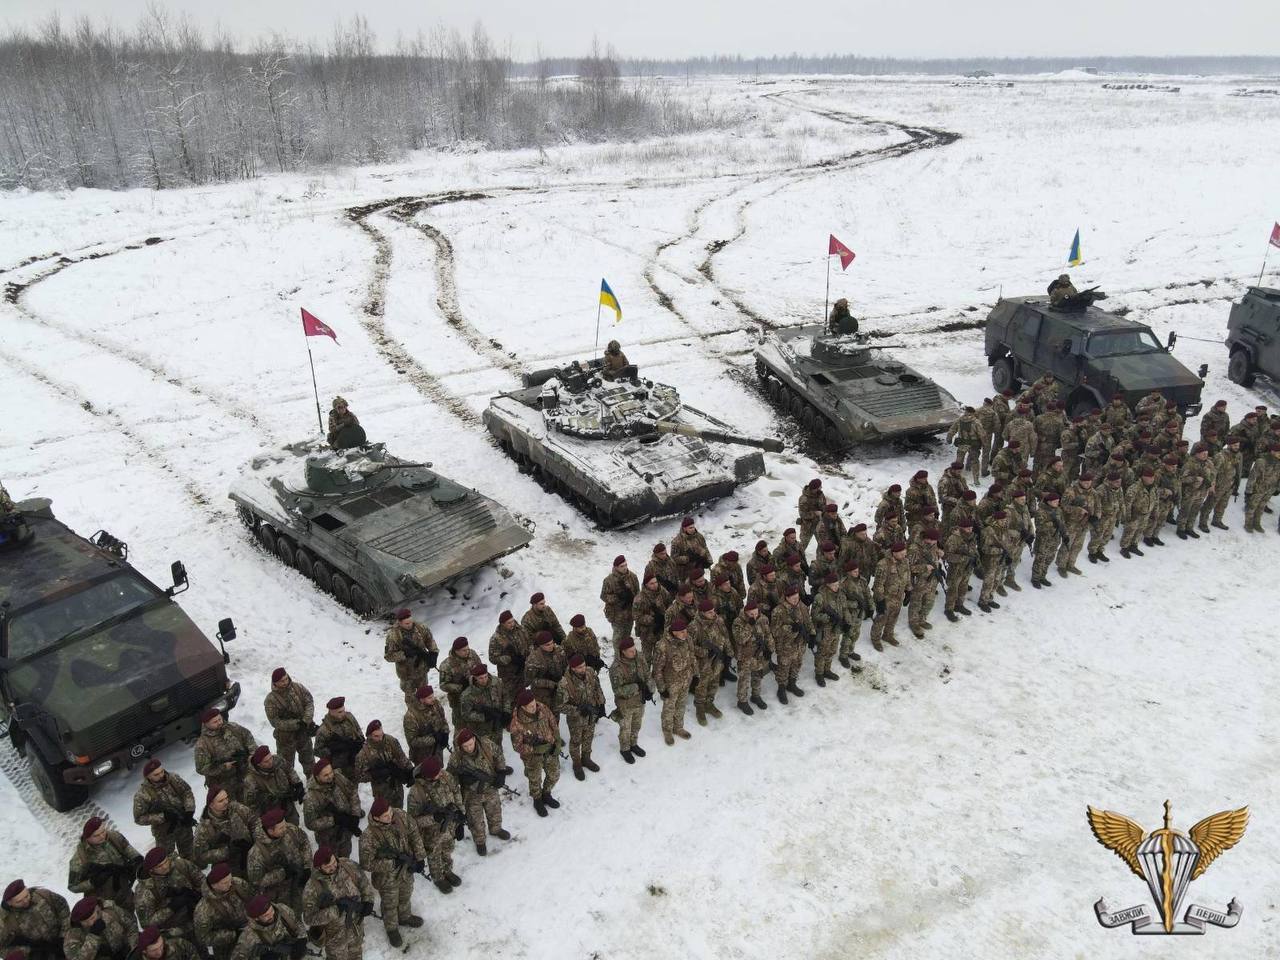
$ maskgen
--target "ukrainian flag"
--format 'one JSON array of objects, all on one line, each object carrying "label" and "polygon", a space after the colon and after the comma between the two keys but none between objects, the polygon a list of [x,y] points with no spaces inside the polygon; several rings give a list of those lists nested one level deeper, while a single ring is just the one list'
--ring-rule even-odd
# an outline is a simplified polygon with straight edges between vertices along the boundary
[{"label": "ukrainian flag", "polygon": [[622,309],[615,295],[606,280],[602,279],[599,300],[600,305],[607,307],[614,311],[615,315],[615,325],[622,321]]},{"label": "ukrainian flag", "polygon": [[1077,228],[1070,250],[1068,260],[1069,265],[1075,267],[1079,266],[1084,262],[1082,256],[1081,247],[1080,232]]}]

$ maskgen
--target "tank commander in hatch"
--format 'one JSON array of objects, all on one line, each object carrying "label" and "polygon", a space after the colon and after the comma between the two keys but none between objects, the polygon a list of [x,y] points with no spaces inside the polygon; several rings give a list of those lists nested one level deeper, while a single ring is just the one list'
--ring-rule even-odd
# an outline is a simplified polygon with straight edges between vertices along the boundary
[{"label": "tank commander in hatch", "polygon": [[611,381],[622,379],[630,365],[626,355],[622,352],[620,344],[617,340],[609,340],[602,360],[601,375],[604,380]]},{"label": "tank commander in hatch", "polygon": [[332,448],[338,449],[336,441],[340,432],[346,427],[359,427],[359,421],[356,415],[350,411],[346,399],[337,395],[332,402],[332,407],[328,415],[328,422],[327,441]]},{"label": "tank commander in hatch", "polygon": [[1047,289],[1051,306],[1059,307],[1072,298],[1076,297],[1078,293],[1068,274],[1063,273],[1050,283]]},{"label": "tank commander in hatch", "polygon": [[859,329],[858,320],[851,314],[847,298],[840,298],[834,303],[828,319],[828,335],[834,336],[850,334],[856,334]]}]

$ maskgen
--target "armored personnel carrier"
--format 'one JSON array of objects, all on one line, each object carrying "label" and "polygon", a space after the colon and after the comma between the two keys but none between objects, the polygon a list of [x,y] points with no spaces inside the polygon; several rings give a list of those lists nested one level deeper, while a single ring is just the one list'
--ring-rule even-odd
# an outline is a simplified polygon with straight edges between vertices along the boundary
[{"label": "armored personnel carrier", "polygon": [[665,515],[686,512],[695,505],[720,498],[764,473],[763,454],[734,449],[747,446],[779,453],[783,445],[774,439],[749,437],[734,432],[728,424],[683,403],[675,387],[639,378],[633,365],[612,381],[602,378],[600,359],[526,374],[523,389],[494,396],[482,418],[492,434],[523,471],[536,475],[546,487],[563,495],[604,527],[624,526]]},{"label": "armored personnel carrier", "polygon": [[[181,561],[171,564],[172,585],[162,590],[128,563],[128,545],[101,529],[86,540],[55,517],[49,499],[17,502],[15,512],[0,519],[0,711],[13,747],[27,758],[32,781],[45,803],[62,812],[85,802],[92,784],[140,764],[161,748],[199,734],[199,716],[208,708],[231,711],[240,697],[240,684],[227,681],[225,650],[215,647],[172,598],[187,589],[188,577]],[[230,618],[219,622],[219,643],[236,636]]]},{"label": "armored personnel carrier", "polygon": [[302,442],[256,456],[230,494],[240,518],[262,547],[362,616],[384,613],[530,543],[533,535],[498,503],[429,469],[431,465],[404,461],[389,454],[382,443],[365,443],[362,430],[357,442],[333,451],[322,443]]},{"label": "armored personnel carrier", "polygon": [[902,437],[925,436],[945,431],[963,412],[955,398],[933,381],[909,367],[890,353],[892,345],[873,345],[867,335],[856,333],[830,334],[826,325],[814,325],[762,333],[755,354],[756,370],[763,390],[778,406],[792,414],[821,441],[838,448]]}]

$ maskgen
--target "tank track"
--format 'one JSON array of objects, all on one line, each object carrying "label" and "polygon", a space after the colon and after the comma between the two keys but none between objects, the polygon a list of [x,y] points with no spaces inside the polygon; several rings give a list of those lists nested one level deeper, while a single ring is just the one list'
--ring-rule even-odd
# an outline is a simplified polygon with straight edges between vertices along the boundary
[{"label": "tank track", "polygon": [[833,450],[842,450],[850,445],[830,418],[794,389],[778,377],[766,363],[757,358],[755,367],[760,389],[777,409],[793,417],[812,439]]}]

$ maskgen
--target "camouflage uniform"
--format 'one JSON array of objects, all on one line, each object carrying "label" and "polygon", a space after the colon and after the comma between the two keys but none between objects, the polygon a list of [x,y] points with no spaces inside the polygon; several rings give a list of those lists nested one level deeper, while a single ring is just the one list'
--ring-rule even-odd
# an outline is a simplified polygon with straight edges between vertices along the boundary
[{"label": "camouflage uniform", "polygon": [[555,690],[567,667],[567,656],[561,647],[557,646],[549,654],[536,647],[532,649],[526,662],[524,680],[537,700],[554,709]]},{"label": "camouflage uniform", "polygon": [[747,595],[749,595],[750,587],[754,585],[761,576],[760,571],[761,567],[772,564],[772,555],[764,541],[760,541],[760,545],[753,552],[746,566],[746,577],[748,586]]},{"label": "camouflage uniform", "polygon": [[560,776],[560,752],[561,741],[557,716],[544,702],[536,701],[536,711],[532,716],[522,707],[517,707],[513,712],[513,718],[509,727],[513,748],[521,757],[531,799],[544,798],[551,793]]},{"label": "camouflage uniform", "polygon": [[653,676],[654,684],[663,700],[661,715],[661,729],[668,744],[673,736],[685,731],[684,718],[688,695],[695,668],[695,654],[692,642],[687,637],[683,640],[676,637],[668,630],[656,646],[653,665]]},{"label": "camouflage uniform", "polygon": [[739,593],[729,580],[714,589],[711,596],[716,612],[730,630],[741,612],[744,604],[743,595]]},{"label": "camouflage uniform", "polygon": [[1260,523],[1262,515],[1268,502],[1280,488],[1280,453],[1266,453],[1257,456],[1248,477],[1245,493],[1246,506],[1245,517],[1245,529],[1263,533]]},{"label": "camouflage uniform", "polygon": [[425,869],[426,851],[414,821],[402,810],[392,809],[389,824],[370,818],[359,841],[359,864],[367,871],[378,894],[384,928],[389,934],[402,925],[414,926],[411,900],[416,869]]},{"label": "camouflage uniform", "polygon": [[882,650],[882,640],[893,645],[899,644],[893,632],[906,594],[910,586],[910,567],[905,557],[899,560],[890,553],[882,558],[876,569],[873,588],[873,597],[876,602],[878,612],[871,629],[871,643],[875,649]]},{"label": "camouflage uniform", "polygon": [[798,689],[797,680],[804,653],[806,638],[814,635],[808,609],[802,602],[792,603],[786,599],[774,609],[770,619],[770,627],[773,638],[776,661],[775,676],[779,692],[779,699],[785,702],[783,691],[794,692]]},{"label": "camouflage uniform", "polygon": [[413,697],[416,690],[427,683],[430,669],[438,662],[439,650],[431,631],[422,623],[414,622],[408,630],[402,629],[397,621],[386,632],[384,644],[384,660],[394,664],[401,689],[407,698]]},{"label": "camouflage uniform", "polygon": [[841,638],[839,652],[840,662],[846,667],[850,666],[850,660],[861,659],[854,651],[860,633],[862,622],[874,616],[875,607],[867,580],[849,573],[844,575],[841,581],[841,594],[846,616],[846,626]]},{"label": "camouflage uniform", "polygon": [[633,606],[634,627],[646,663],[651,662],[654,649],[665,628],[664,613],[672,600],[671,595],[658,583],[652,591],[647,585],[641,591]]},{"label": "camouflage uniform", "polygon": [[633,628],[633,604],[640,591],[640,585],[637,576],[629,570],[623,571],[615,569],[602,582],[600,598],[604,605],[605,616],[612,627],[612,641],[616,655],[618,645],[623,638],[630,635]]},{"label": "camouflage uniform", "polygon": [[438,884],[454,871],[452,858],[455,845],[466,819],[462,794],[455,778],[445,769],[433,780],[419,776],[409,793],[406,811],[414,821],[421,837],[430,874]]},{"label": "camouflage uniform", "polygon": [[1033,423],[1037,439],[1035,451],[1035,469],[1039,469],[1056,455],[1062,433],[1067,425],[1066,416],[1057,409],[1038,414]]},{"label": "camouflage uniform", "polygon": [[966,412],[949,426],[946,437],[947,442],[954,442],[957,448],[956,459],[964,464],[964,469],[969,471],[975,484],[979,482],[981,475],[981,453],[986,444],[986,438],[983,426],[973,408],[966,408]]},{"label": "camouflage uniform", "polygon": [[341,413],[334,407],[328,412],[327,433],[327,441],[331,447],[334,446],[338,433],[344,428],[349,427],[359,426],[358,417],[348,409]]},{"label": "camouflage uniform", "polygon": [[689,628],[689,636],[694,646],[696,679],[694,690],[695,718],[699,724],[705,726],[707,714],[718,718],[721,714],[714,704],[714,698],[719,685],[726,658],[730,656],[732,645],[728,629],[722,618],[713,611],[701,613]]},{"label": "camouflage uniform", "polygon": [[[982,443],[979,449],[980,467],[980,476],[988,476],[990,459],[995,453],[991,450],[993,437],[1000,424],[1000,418],[989,397],[976,410],[976,417],[982,430]],[[963,476],[963,468],[959,473]]]},{"label": "camouflage uniform", "polygon": [[1019,445],[1017,452],[1019,470],[1027,466],[1029,456],[1035,448],[1038,439],[1032,422],[1027,413],[1016,412],[1007,420],[1004,432],[1004,438],[1006,445],[1013,441],[1017,441]]},{"label": "camouflage uniform", "polygon": [[450,708],[450,719],[455,728],[461,726],[461,696],[470,684],[470,672],[472,667],[479,662],[478,656],[468,646],[459,651],[451,651],[439,666],[439,687],[446,692]]},{"label": "camouflage uniform", "polygon": [[[953,510],[963,499],[963,495],[970,489],[962,471],[948,467],[941,476],[938,483],[938,496],[941,512],[941,521],[945,527]],[[982,472],[984,476],[989,474],[989,465],[984,467]]]},{"label": "camouflage uniform", "polygon": [[365,738],[360,724],[350,712],[344,712],[341,718],[337,718],[330,712],[326,712],[315,738],[315,750],[318,756],[329,758],[334,769],[340,772],[349,780],[355,779],[355,758],[364,744]]},{"label": "camouflage uniform", "polygon": [[193,863],[203,868],[225,861],[236,877],[246,876],[247,857],[254,840],[254,825],[257,819],[252,810],[243,804],[232,800],[222,816],[217,816],[208,806],[202,814],[195,831],[193,846]]},{"label": "camouflage uniform", "polygon": [[374,889],[364,871],[350,859],[337,857],[335,873],[329,875],[318,869],[314,870],[303,891],[303,913],[312,941],[323,949],[326,960],[361,960],[364,937],[363,913],[365,909],[372,910],[374,899]]},{"label": "camouflage uniform", "polygon": [[63,950],[66,960],[125,960],[132,955],[136,946],[138,930],[130,907],[111,902],[100,901],[98,906],[104,927],[97,934],[81,924],[72,924],[63,938]]},{"label": "camouflage uniform", "polygon": [[275,902],[284,903],[297,913],[302,909],[302,889],[311,874],[311,844],[304,830],[292,824],[282,823],[284,833],[278,838],[271,837],[259,824],[255,829],[255,843],[248,856],[247,880],[261,893],[265,893]]},{"label": "camouflage uniform", "polygon": [[438,701],[433,704],[427,704],[416,698],[408,705],[402,723],[409,750],[409,757],[412,763],[418,764],[428,756],[442,757],[444,749],[449,740],[450,730],[442,705]]},{"label": "camouflage uniform", "polygon": [[1150,524],[1150,518],[1156,506],[1158,491],[1154,483],[1148,484],[1139,477],[1125,491],[1123,505],[1124,526],[1121,541],[1121,552],[1125,553],[1133,549]]},{"label": "camouflage uniform", "polygon": [[461,705],[462,724],[487,741],[494,751],[501,767],[507,766],[503,745],[503,734],[511,719],[510,698],[501,680],[490,675],[484,686],[476,682],[477,678],[473,677],[470,687],[463,693]]},{"label": "camouflage uniform", "polygon": [[273,903],[274,917],[270,924],[264,925],[255,920],[249,920],[239,936],[231,955],[232,960],[276,960],[296,956],[300,958],[306,942],[306,928],[289,907],[278,903]]},{"label": "camouflage uniform", "polygon": [[112,901],[130,913],[134,906],[133,883],[143,858],[118,831],[107,830],[106,841],[96,846],[83,839],[77,844],[70,859],[67,886],[71,892]]},{"label": "camouflage uniform", "polygon": [[838,676],[831,671],[832,662],[838,651],[841,638],[846,628],[847,615],[838,580],[834,583],[825,583],[816,593],[810,609],[810,618],[816,633],[816,643],[814,649],[814,663],[815,679],[819,686],[825,686],[825,679],[833,679]]},{"label": "camouflage uniform", "polygon": [[1083,457],[1084,464],[1090,469],[1098,468],[1108,460],[1115,441],[1111,431],[1101,429],[1089,439],[1084,448]]},{"label": "camouflage uniform", "polygon": [[936,541],[927,541],[922,538],[908,548],[907,561],[911,574],[910,597],[908,608],[908,627],[917,639],[923,639],[924,631],[931,628],[928,618],[936,602],[936,592],[941,575],[939,566],[941,555]]},{"label": "camouflage uniform", "polygon": [[774,644],[769,619],[759,614],[753,619],[746,613],[735,621],[732,630],[735,657],[738,669],[738,676],[736,693],[739,706],[749,701],[760,707],[763,703],[760,693],[761,681],[774,657]]},{"label": "camouflage uniform", "polygon": [[214,960],[228,960],[241,931],[248,922],[244,906],[255,894],[246,880],[238,877],[232,879],[230,889],[223,894],[213,890],[206,882],[203,888],[203,896],[195,908],[194,923],[197,944],[204,949],[212,952]]},{"label": "camouflage uniform", "polygon": [[359,799],[357,787],[340,772],[335,769],[332,781],[326,784],[313,777],[308,781],[303,810],[304,823],[314,834],[318,845],[328,846],[340,857],[350,857],[352,840],[359,828],[352,829],[351,822],[342,822],[349,817],[358,822],[364,812]]},{"label": "camouflage uniform", "polygon": [[799,553],[803,555],[816,530],[827,501],[826,497],[820,486],[816,488],[806,485],[799,495],[797,507],[797,521],[799,528]]},{"label": "camouflage uniform", "polygon": [[1023,464],[1020,448],[1004,447],[997,454],[992,463],[990,472],[996,482],[1006,486],[1012,483],[1021,469]]},{"label": "camouflage uniform", "polygon": [[1074,564],[1083,546],[1086,533],[1099,514],[1097,492],[1091,488],[1086,488],[1078,480],[1068,490],[1060,502],[1067,538],[1058,551],[1056,565],[1060,576],[1065,577],[1068,572],[1081,573]]},{"label": "camouflage uniform", "polygon": [[1156,485],[1157,489],[1156,502],[1144,536],[1144,542],[1150,542],[1150,545],[1157,545],[1159,531],[1166,521],[1173,507],[1177,503],[1179,496],[1177,472],[1175,466],[1161,461],[1156,464]]},{"label": "camouflage uniform", "polygon": [[[1012,413],[1008,399],[1002,395],[997,395],[991,398],[991,404],[995,417],[995,423],[992,434],[989,439],[990,449],[985,459],[988,464],[992,462],[998,452],[1002,449],[1005,426]],[[988,474],[984,470],[984,476]]]},{"label": "camouflage uniform", "polygon": [[456,742],[449,761],[448,770],[460,784],[469,830],[478,850],[485,849],[487,836],[486,821],[489,832],[498,836],[502,830],[502,808],[498,785],[504,778],[501,772],[502,767],[491,747],[483,739],[476,737],[476,750],[469,754]]},{"label": "camouflage uniform", "polygon": [[1206,499],[1213,495],[1214,465],[1208,460],[1202,460],[1195,456],[1190,456],[1183,465],[1180,473],[1181,489],[1181,499],[1178,512],[1177,527],[1179,534],[1184,537],[1192,532],[1192,527]]},{"label": "camouflage uniform", "polygon": [[1087,549],[1088,557],[1094,562],[1107,559],[1104,550],[1114,536],[1120,513],[1123,508],[1124,496],[1123,487],[1116,482],[1109,479],[1095,490],[1098,509],[1096,522],[1092,526]]},{"label": "camouflage uniform", "polygon": [[[820,542],[826,541],[839,544],[845,533],[845,526],[834,503],[829,503],[823,512],[815,532]],[[802,550],[799,554],[803,560],[804,555]]]},{"label": "camouflage uniform", "polygon": [[621,378],[625,370],[630,364],[617,341],[610,341],[603,356],[600,369],[602,379],[609,381],[614,381]]},{"label": "camouflage uniform", "polygon": [[556,695],[556,711],[565,716],[569,732],[569,755],[576,774],[580,774],[582,765],[591,766],[591,751],[597,721],[605,714],[604,698],[596,671],[585,665],[581,674],[572,668],[566,670],[557,686]]},{"label": "camouflage uniform", "polygon": [[944,606],[945,613],[949,620],[954,620],[956,612],[963,612],[964,605],[972,572],[978,556],[978,548],[977,539],[972,528],[957,527],[947,538],[945,546],[944,555],[947,565],[947,579]]},{"label": "camouflage uniform", "polygon": [[521,617],[521,625],[531,643],[538,633],[545,630],[550,633],[558,646],[564,642],[565,632],[555,612],[549,605],[545,605],[541,610],[532,607]]},{"label": "camouflage uniform", "polygon": [[909,484],[904,500],[904,504],[910,537],[913,540],[921,530],[933,524],[936,518],[939,504],[933,489],[927,479],[913,480]]},{"label": "camouflage uniform", "polygon": [[782,602],[782,593],[784,586],[775,573],[760,577],[753,584],[748,593],[748,600],[756,603],[763,617],[771,617],[772,613]]},{"label": "camouflage uniform", "polygon": [[865,582],[869,583],[875,568],[882,554],[880,548],[871,538],[864,534],[853,533],[847,537],[842,545],[840,556],[841,561],[845,563],[852,561],[858,565],[860,578]]},{"label": "camouflage uniform", "polygon": [[1207,532],[1210,518],[1216,526],[1222,527],[1226,508],[1233,493],[1237,489],[1240,478],[1241,457],[1239,452],[1227,444],[1212,457],[1212,493],[1206,497],[1200,510],[1199,521],[1200,528]]},{"label": "camouflage uniform", "polygon": [[585,626],[580,627],[572,626],[565,639],[562,649],[567,659],[576,654],[580,654],[592,669],[599,670],[604,668],[599,641],[597,636],[592,628]]},{"label": "camouflage uniform", "polygon": [[1042,500],[1037,507],[1036,515],[1032,583],[1037,585],[1046,580],[1047,571],[1064,541],[1062,535],[1066,530],[1060,507],[1053,505]]},{"label": "camouflage uniform", "polygon": [[654,696],[649,686],[649,665],[643,653],[637,649],[635,657],[619,655],[609,667],[608,673],[615,704],[613,714],[618,725],[619,751],[626,756],[635,745],[643,722],[645,704]]},{"label": "camouflage uniform", "polygon": [[193,792],[185,780],[173,772],[166,770],[164,779],[157,784],[144,776],[133,799],[132,811],[135,824],[150,827],[155,845],[171,852],[176,850],[184,857],[191,858],[192,852],[195,803]]},{"label": "camouflage uniform", "polygon": [[502,680],[505,691],[510,692],[520,688],[523,684],[524,665],[530,649],[530,638],[521,625],[513,617],[500,624],[491,637],[487,654],[489,662],[494,665],[497,675]]},{"label": "camouflage uniform", "polygon": [[242,797],[243,782],[249,759],[257,746],[253,736],[244,726],[226,720],[216,731],[203,728],[194,745],[194,760],[197,773],[204,777],[206,789],[211,789],[216,786],[226,791],[231,800],[239,801]]},{"label": "camouflage uniform", "polygon": [[654,553],[646,565],[641,581],[647,583],[651,578],[656,577],[661,587],[670,593],[674,593],[679,586],[681,574],[670,554],[665,551],[658,553]]},{"label": "camouflage uniform", "polygon": [[285,764],[277,754],[270,770],[252,764],[245,780],[245,805],[259,816],[271,809],[278,808],[284,813],[287,823],[299,824],[299,817],[296,805],[305,798],[305,789],[293,766]]},{"label": "camouflage uniform", "polygon": [[886,491],[878,504],[873,516],[877,528],[883,526],[884,518],[891,513],[895,514],[901,518],[904,513],[904,506],[900,494],[890,491]]},{"label": "camouflage uniform", "polygon": [[1069,482],[1074,481],[1079,474],[1080,456],[1084,443],[1081,438],[1079,425],[1068,422],[1061,432],[1059,442],[1064,470],[1063,473]]},{"label": "camouflage uniform", "polygon": [[993,604],[993,597],[996,592],[1005,595],[1004,585],[1009,565],[1011,532],[1009,528],[1007,513],[1000,511],[991,515],[983,527],[979,539],[980,552],[982,559],[982,582],[979,599],[979,608],[985,608]]},{"label": "camouflage uniform", "polygon": [[307,688],[291,678],[289,685],[282,690],[271,689],[264,701],[265,716],[273,729],[277,756],[285,766],[292,767],[297,759],[300,763],[304,772],[309,772],[315,761],[312,742],[315,731],[313,697]]},{"label": "camouflage uniform", "polygon": [[672,539],[670,545],[670,555],[683,579],[688,577],[692,567],[699,565],[708,570],[713,564],[713,560],[703,535],[695,529],[690,533],[683,528]]},{"label": "camouflage uniform", "polygon": [[[370,783],[374,798],[385,798],[392,807],[403,808],[404,785],[412,782],[412,766],[398,739],[384,730],[380,741],[368,737],[355,759],[356,783]],[[497,683],[496,679],[490,682]]]},{"label": "camouflage uniform", "polygon": [[27,887],[31,898],[28,906],[20,909],[6,905],[0,909],[0,950],[6,954],[15,949],[21,949],[28,960],[63,960],[63,939],[69,928],[69,908],[65,899],[52,891],[39,887]]},{"label": "camouflage uniform", "polygon": [[140,927],[157,926],[166,938],[176,936],[188,941],[194,941],[194,912],[204,890],[204,880],[198,868],[190,861],[170,854],[169,858],[170,868],[167,874],[161,875],[152,871],[138,883],[136,893],[136,912]]}]

